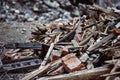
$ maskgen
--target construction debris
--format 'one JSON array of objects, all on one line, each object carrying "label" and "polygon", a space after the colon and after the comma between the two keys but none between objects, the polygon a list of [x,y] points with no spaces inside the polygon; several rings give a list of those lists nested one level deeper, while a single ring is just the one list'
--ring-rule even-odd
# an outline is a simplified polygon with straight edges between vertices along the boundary
[{"label": "construction debris", "polygon": [[[93,5],[80,5],[83,7],[87,10],[85,14],[83,16],[67,20],[66,22],[53,23],[48,25],[47,24],[43,24],[42,28],[38,26],[36,28],[32,33],[33,37],[30,41],[31,42],[21,43],[1,43],[0,50],[1,48],[0,73],[7,72],[25,71],[29,74],[27,74],[21,79],[24,80],[28,80],[35,79],[40,80],[44,79],[53,80],[65,80],[82,79],[80,80],[92,79],[96,78],[98,80],[104,79],[107,80],[113,80],[120,76],[120,25],[119,27],[120,21],[120,15],[119,11],[114,11],[112,8],[108,9],[103,8],[96,4],[91,4]],[[34,6],[33,9],[35,11],[39,11],[38,7]],[[19,13],[19,10],[15,10],[16,13]],[[54,7],[53,5],[49,5],[49,7]],[[48,3],[44,1],[47,5],[49,4]]]}]

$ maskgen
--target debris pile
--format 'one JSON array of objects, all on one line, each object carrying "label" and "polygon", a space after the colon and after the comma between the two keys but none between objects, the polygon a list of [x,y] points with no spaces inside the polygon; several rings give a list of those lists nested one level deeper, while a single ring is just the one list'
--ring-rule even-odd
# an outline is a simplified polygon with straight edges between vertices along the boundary
[{"label": "debris pile", "polygon": [[23,80],[38,79],[37,80],[45,79],[52,80],[68,80],[79,79],[83,80],[97,78],[95,79],[115,80],[120,79],[120,66],[119,68],[120,62],[120,18],[120,14],[119,10],[115,9],[105,9],[95,4],[91,5],[88,5],[89,11],[87,8],[86,14],[81,17],[77,18],[74,18],[67,21],[62,22],[62,23],[58,22],[47,25],[45,24],[44,23],[42,27],[37,26],[35,31],[33,33],[32,31],[33,37],[33,38],[29,40],[32,42],[22,43],[16,43],[2,44],[1,42],[1,50],[8,49],[13,49],[10,51],[4,52],[1,62],[1,72],[8,71],[15,71],[17,70],[30,72],[24,76],[22,79]]},{"label": "debris pile", "polygon": [[[54,21],[60,19],[70,19],[74,17],[79,17],[85,14],[86,14],[86,9],[88,8],[84,9],[85,7],[85,5],[80,3],[79,8],[75,6],[72,6],[76,4],[78,5],[79,1],[81,1],[81,3],[85,3],[87,1],[87,4],[93,4],[90,2],[95,1],[96,1],[96,3],[102,2],[103,3],[99,3],[105,6],[111,5],[111,3],[110,5],[107,1],[101,0],[102,1],[96,0],[91,0],[93,1],[88,0],[83,1],[79,0],[31,0],[33,1],[27,0],[8,0],[10,1],[6,0],[0,0],[0,22],[27,22],[36,21],[47,22]],[[119,0],[113,0],[115,1],[110,0],[114,3],[112,5],[113,5],[119,9],[120,9],[120,4]]]}]

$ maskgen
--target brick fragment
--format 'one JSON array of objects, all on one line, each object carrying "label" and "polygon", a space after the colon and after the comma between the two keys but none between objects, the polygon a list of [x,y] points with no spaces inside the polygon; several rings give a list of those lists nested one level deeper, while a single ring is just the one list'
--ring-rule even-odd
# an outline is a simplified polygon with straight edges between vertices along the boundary
[{"label": "brick fragment", "polygon": [[67,54],[66,56],[62,57],[62,61],[65,61],[73,57],[75,57],[75,55],[73,54]]},{"label": "brick fragment", "polygon": [[84,63],[83,65],[80,60],[74,55],[71,55],[70,54],[66,55],[66,56],[62,58],[63,64],[64,67],[67,72],[70,72],[77,71],[83,68],[84,67]]},{"label": "brick fragment", "polygon": [[62,57],[60,56],[62,55],[61,52],[57,51],[58,50],[53,50],[51,55],[50,60],[53,61],[57,60]]},{"label": "brick fragment", "polygon": [[119,28],[115,28],[113,29],[114,33],[119,34],[120,34],[120,29]]}]

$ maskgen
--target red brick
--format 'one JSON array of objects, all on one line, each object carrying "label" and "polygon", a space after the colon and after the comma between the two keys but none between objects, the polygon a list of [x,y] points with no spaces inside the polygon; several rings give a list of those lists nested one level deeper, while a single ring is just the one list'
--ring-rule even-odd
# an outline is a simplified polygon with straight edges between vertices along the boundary
[{"label": "red brick", "polygon": [[61,58],[61,52],[57,51],[58,50],[53,50],[51,55],[50,60],[52,61],[59,60],[57,59]]},{"label": "red brick", "polygon": [[120,29],[116,28],[114,28],[114,33],[119,34],[120,34]]},{"label": "red brick", "polygon": [[69,50],[67,48],[63,47],[61,51],[62,55],[66,55],[69,54]]},{"label": "red brick", "polygon": [[62,57],[62,61],[65,61],[73,57],[75,57],[75,55],[73,54],[67,54],[66,56]]},{"label": "red brick", "polygon": [[66,71],[70,72],[77,71],[83,68],[84,67],[84,63],[83,65],[80,60],[74,55],[66,55],[66,56],[62,58],[63,62],[63,65],[66,70]]},{"label": "red brick", "polygon": [[56,75],[61,74],[65,71],[64,70],[63,66],[61,66],[55,70],[48,75]]}]

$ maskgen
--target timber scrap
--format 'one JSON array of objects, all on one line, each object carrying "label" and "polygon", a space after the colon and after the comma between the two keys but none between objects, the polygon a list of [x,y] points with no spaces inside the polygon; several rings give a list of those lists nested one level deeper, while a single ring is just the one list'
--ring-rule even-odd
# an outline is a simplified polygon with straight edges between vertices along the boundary
[{"label": "timber scrap", "polygon": [[[38,57],[37,62],[40,62],[37,64],[35,59],[35,62],[34,59],[26,61],[27,62],[24,61],[18,64],[18,63],[11,64],[3,66],[3,68],[7,66],[10,67],[13,65],[18,66],[14,68],[18,70],[18,68],[22,70],[25,66],[23,64],[33,64],[28,66],[32,67],[31,66],[35,63],[40,67],[30,72],[23,77],[22,80],[29,80],[33,79],[42,80],[73,80],[73,79],[77,80],[79,79],[84,80],[97,79],[102,80],[106,78],[106,80],[111,80],[111,78],[120,74],[119,69],[120,68],[119,66],[120,54],[116,54],[120,52],[119,50],[120,46],[119,47],[120,36],[119,38],[120,32],[120,26],[116,27],[116,24],[120,23],[119,22],[119,18],[112,19],[114,18],[110,16],[116,15],[113,17],[116,17],[117,13],[115,13],[99,7],[99,6],[94,5],[95,9],[93,8],[92,10],[100,11],[100,13],[98,19],[100,18],[100,20],[94,21],[94,18],[89,17],[87,18],[74,19],[72,25],[70,24],[66,25],[62,24],[54,24],[48,28],[41,28],[37,27],[38,30],[34,30],[36,31],[31,33],[34,34],[33,41],[32,40],[30,41],[34,43],[13,43],[7,44],[0,46],[4,48],[0,48],[2,49],[6,48],[13,49],[18,49],[22,50],[27,49],[33,49],[33,53],[29,55],[27,55],[27,57],[34,56],[33,55]],[[6,68],[11,72],[12,68]],[[108,15],[105,14],[110,14]],[[18,65],[23,65],[21,66]]]}]

